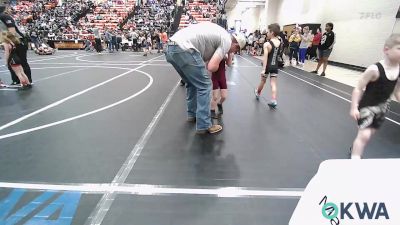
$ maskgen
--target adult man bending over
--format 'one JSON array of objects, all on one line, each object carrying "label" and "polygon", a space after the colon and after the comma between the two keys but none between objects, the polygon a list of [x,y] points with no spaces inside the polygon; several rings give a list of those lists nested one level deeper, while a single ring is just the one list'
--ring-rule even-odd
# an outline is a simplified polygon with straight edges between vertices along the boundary
[{"label": "adult man bending over", "polygon": [[181,30],[171,37],[167,45],[166,58],[168,62],[172,64],[185,83],[186,81],[187,95],[187,105],[188,121],[192,122],[196,121],[196,129],[198,134],[203,134],[207,132],[212,133],[216,133],[222,130],[222,125],[213,125],[210,116],[210,108],[212,84],[210,76],[208,71],[213,72],[217,71],[220,63],[227,53],[230,58],[231,57],[228,53],[237,52],[245,46],[246,40],[243,36],[237,35],[231,35],[225,30],[216,24],[207,22],[195,24]]}]

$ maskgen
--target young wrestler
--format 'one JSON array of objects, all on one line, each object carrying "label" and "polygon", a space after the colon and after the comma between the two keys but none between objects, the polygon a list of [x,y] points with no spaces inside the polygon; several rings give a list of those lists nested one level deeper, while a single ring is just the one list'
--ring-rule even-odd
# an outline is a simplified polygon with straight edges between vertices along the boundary
[{"label": "young wrestler", "polygon": [[357,136],[354,141],[351,150],[351,159],[360,159],[364,151],[365,147],[373,135],[381,126],[385,119],[385,114],[387,113],[391,95],[394,93],[395,98],[400,101],[400,82],[398,81],[400,70],[400,34],[392,34],[386,41],[384,47],[384,59],[375,64],[369,66],[363,74],[357,85],[353,90],[350,114],[358,123],[359,128]]},{"label": "young wrestler", "polygon": [[277,24],[272,24],[268,26],[268,34],[269,41],[264,44],[263,69],[261,72],[261,81],[259,85],[255,90],[255,94],[257,101],[266,82],[266,79],[270,76],[271,93],[272,97],[271,101],[268,104],[269,106],[274,108],[277,107],[277,85],[278,63],[278,59],[277,61],[279,51],[280,43],[279,39],[277,37],[280,32],[280,26]]}]

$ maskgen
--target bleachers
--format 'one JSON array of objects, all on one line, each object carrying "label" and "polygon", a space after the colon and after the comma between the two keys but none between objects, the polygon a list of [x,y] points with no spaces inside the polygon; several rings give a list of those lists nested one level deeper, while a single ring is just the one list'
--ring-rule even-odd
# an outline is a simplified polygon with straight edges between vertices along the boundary
[{"label": "bleachers", "polygon": [[32,10],[33,3],[28,1],[20,1],[20,3],[19,1],[15,7],[16,12],[17,11],[20,11],[31,12]]},{"label": "bleachers", "polygon": [[[194,0],[193,2],[188,4],[187,8],[190,13],[195,19],[198,23],[202,22],[206,22],[211,20],[211,18],[204,18],[203,16],[203,12],[207,11],[209,8],[210,6],[212,11],[208,12],[211,16],[212,15],[217,13],[217,9],[216,6],[211,5],[211,6],[207,4],[203,2],[198,0]],[[190,23],[188,18],[187,16],[183,14],[180,21],[179,27],[182,28],[189,26]],[[196,6],[201,8],[201,10],[200,11],[196,11],[195,8]]]},{"label": "bleachers", "polygon": [[[87,35],[83,35],[81,29],[77,29],[77,26],[82,27],[75,22],[91,8],[91,4],[71,2],[65,2],[62,7],[57,6],[56,1],[50,0],[46,0],[44,1],[17,1],[17,4],[12,8],[13,12],[12,15],[18,24],[19,21],[20,24],[26,31],[29,36],[33,30],[41,41],[48,38],[47,34],[51,30],[56,33],[58,29],[62,29],[62,39],[72,39],[77,37],[83,39]],[[58,26],[63,23],[62,27]],[[43,27],[42,24],[46,24]],[[44,36],[43,33],[46,33]]]},{"label": "bleachers", "polygon": [[[26,24],[28,19],[32,19],[32,12],[34,3],[30,1],[18,1],[16,5],[13,8],[13,9],[15,13],[12,15],[15,20],[18,21],[19,21],[24,25]],[[44,5],[45,9],[48,10],[54,9],[56,6],[56,4],[54,3],[48,3]]]},{"label": "bleachers", "polygon": [[86,16],[88,21],[85,23],[86,18],[82,18],[80,24],[86,27],[96,27],[100,29],[100,32],[104,32],[105,28],[110,28],[117,29],[122,22],[128,15],[128,14],[134,10],[135,4],[135,0],[127,0],[125,4],[121,1],[116,4],[112,6],[107,7],[103,7],[99,4],[93,11],[93,14],[89,14]]},{"label": "bleachers", "polygon": [[124,27],[126,29],[135,28],[133,29],[141,30],[145,27],[159,29],[164,29],[169,27],[169,18],[167,15],[172,11],[170,3],[168,3],[165,1],[152,1],[142,6],[135,12],[134,17],[127,21]]}]

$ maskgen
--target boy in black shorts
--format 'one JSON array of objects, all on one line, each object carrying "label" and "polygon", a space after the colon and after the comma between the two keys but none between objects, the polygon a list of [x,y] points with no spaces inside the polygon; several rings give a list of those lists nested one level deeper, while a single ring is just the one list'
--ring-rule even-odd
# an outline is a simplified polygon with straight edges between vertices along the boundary
[{"label": "boy in black shorts", "polygon": [[268,37],[269,41],[264,43],[264,50],[263,63],[264,67],[261,73],[261,81],[258,87],[254,91],[257,100],[259,99],[261,92],[264,87],[267,78],[270,76],[271,94],[272,98],[268,105],[273,108],[277,107],[277,102],[276,98],[277,92],[277,82],[278,66],[278,62],[279,48],[281,43],[277,37],[280,32],[280,26],[277,24],[272,24],[268,26]]},{"label": "boy in black shorts", "polygon": [[384,52],[384,59],[377,63],[368,67],[362,76],[354,90],[352,96],[352,100],[350,114],[358,123],[359,128],[357,136],[353,143],[351,151],[351,159],[361,159],[365,147],[372,136],[381,126],[385,119],[385,114],[387,113],[391,95],[394,94],[395,98],[400,102],[400,83],[399,79],[400,69],[400,34],[393,34],[385,41]]}]

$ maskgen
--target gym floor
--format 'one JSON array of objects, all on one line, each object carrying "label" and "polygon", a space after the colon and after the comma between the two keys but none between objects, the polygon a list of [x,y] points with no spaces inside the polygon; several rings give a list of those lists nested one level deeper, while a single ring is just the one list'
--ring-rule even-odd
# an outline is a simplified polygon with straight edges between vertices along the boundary
[{"label": "gym floor", "polygon": [[[44,220],[57,221],[53,224],[87,224],[146,225],[158,224],[183,225],[211,224],[220,225],[246,224],[287,225],[303,191],[323,160],[348,158],[348,151],[357,132],[356,123],[348,116],[352,87],[289,66],[280,71],[278,81],[278,108],[272,111],[267,105],[269,98],[269,85],[265,88],[259,101],[255,100],[253,91],[259,81],[260,61],[249,56],[236,56],[234,66],[227,69],[229,92],[228,100],[224,104],[223,131],[215,135],[196,135],[194,124],[186,122],[185,88],[178,85],[180,78],[161,53],[145,57],[138,53],[129,52],[102,54],[68,51],[61,51],[52,56],[28,55],[35,84],[32,89],[23,91],[0,89],[0,221],[9,224],[43,224]],[[400,158],[400,107],[398,103],[392,103],[388,119],[366,149],[365,158]],[[0,69],[0,78],[7,83],[10,74],[3,65]]]}]

